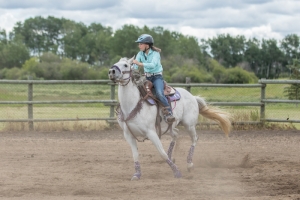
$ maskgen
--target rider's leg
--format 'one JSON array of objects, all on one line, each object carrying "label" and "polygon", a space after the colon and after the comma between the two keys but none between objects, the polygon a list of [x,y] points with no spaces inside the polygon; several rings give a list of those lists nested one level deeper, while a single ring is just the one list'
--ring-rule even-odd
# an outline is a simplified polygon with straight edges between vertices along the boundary
[{"label": "rider's leg", "polygon": [[163,105],[164,106],[163,111],[164,117],[165,115],[165,120],[167,123],[174,122],[175,120],[175,118],[173,116],[172,110],[170,105],[169,104],[167,99],[164,94],[164,84],[163,80],[162,75],[157,75],[153,77],[150,78],[152,78],[151,80],[155,89],[156,96],[160,101]]}]

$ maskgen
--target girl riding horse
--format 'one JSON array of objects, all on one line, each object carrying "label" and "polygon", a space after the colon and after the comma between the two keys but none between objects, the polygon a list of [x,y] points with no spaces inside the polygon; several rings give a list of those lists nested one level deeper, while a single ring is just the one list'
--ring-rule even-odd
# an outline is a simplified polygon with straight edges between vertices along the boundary
[{"label": "girl riding horse", "polygon": [[172,123],[176,120],[175,119],[173,115],[171,107],[169,104],[167,99],[164,94],[164,80],[162,75],[163,69],[163,68],[160,61],[160,55],[161,49],[157,48],[158,47],[153,46],[154,42],[154,40],[152,36],[148,34],[142,34],[135,42],[140,44],[138,46],[140,50],[137,55],[135,60],[133,60],[134,65],[135,64],[134,68],[138,70],[138,67],[143,67],[144,69],[145,75],[147,80],[151,81],[154,87],[156,96],[162,104],[163,106],[162,110],[164,115],[164,118],[167,123]]}]

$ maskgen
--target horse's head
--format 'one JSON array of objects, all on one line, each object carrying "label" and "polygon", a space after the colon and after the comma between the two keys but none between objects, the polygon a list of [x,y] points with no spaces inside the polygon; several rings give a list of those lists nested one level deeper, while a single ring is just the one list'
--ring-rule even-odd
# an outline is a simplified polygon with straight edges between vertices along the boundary
[{"label": "horse's head", "polygon": [[133,63],[134,57],[130,58],[132,59],[122,58],[116,63],[111,67],[108,73],[108,75],[109,79],[115,82],[123,83],[126,81],[130,81],[131,75],[132,61]]}]

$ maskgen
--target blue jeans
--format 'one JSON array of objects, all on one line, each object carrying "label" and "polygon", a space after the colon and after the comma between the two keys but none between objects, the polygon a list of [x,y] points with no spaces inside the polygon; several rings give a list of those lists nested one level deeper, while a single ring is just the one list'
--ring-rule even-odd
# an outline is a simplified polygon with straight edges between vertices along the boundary
[{"label": "blue jeans", "polygon": [[164,81],[162,75],[154,75],[156,76],[146,77],[147,80],[151,81],[153,85],[155,90],[155,94],[156,96],[160,101],[163,105],[165,107],[169,107],[168,110],[168,111],[172,113],[172,110],[169,104],[167,99],[164,94]]}]

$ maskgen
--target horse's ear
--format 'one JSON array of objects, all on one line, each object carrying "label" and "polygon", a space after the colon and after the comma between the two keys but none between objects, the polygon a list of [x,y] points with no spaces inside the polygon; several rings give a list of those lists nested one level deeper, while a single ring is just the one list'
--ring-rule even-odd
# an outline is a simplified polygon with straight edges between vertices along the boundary
[{"label": "horse's ear", "polygon": [[135,59],[135,55],[127,61],[131,64],[132,64],[133,60]]}]

